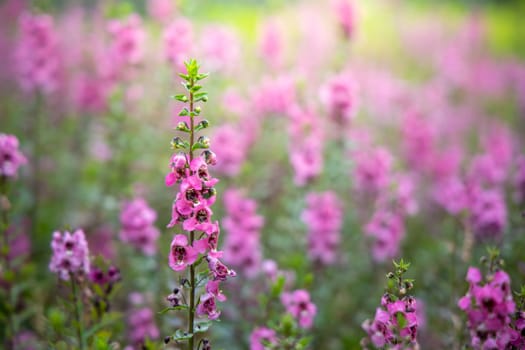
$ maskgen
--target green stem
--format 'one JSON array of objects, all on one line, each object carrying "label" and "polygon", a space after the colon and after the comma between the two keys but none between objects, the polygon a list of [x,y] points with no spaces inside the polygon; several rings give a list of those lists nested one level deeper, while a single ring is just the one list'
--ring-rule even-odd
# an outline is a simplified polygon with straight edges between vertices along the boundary
[{"label": "green stem", "polygon": [[[8,192],[8,181],[6,176],[2,175],[0,178],[0,204],[2,215],[2,233],[3,237],[2,256],[5,260],[5,269],[4,274],[6,277],[11,268],[9,254],[9,241],[8,232],[9,224],[8,209],[9,203],[7,198]],[[6,349],[12,348],[14,344],[12,342],[15,332],[15,326],[13,317],[13,312],[15,305],[10,305],[12,299],[11,294],[11,285],[12,281],[7,281],[6,286],[6,292],[7,296],[6,300],[7,308],[7,322],[7,326],[5,332],[5,345]]]},{"label": "green stem", "polygon": [[74,302],[75,315],[77,324],[76,326],[77,330],[77,334],[80,350],[84,350],[85,346],[83,332],[83,326],[82,317],[83,313],[82,300],[78,298],[77,293],[76,281],[75,277],[71,272],[70,276],[72,289],[73,302]]},{"label": "green stem", "polygon": [[[192,335],[188,343],[188,349],[193,350],[194,346],[194,325],[195,303],[195,291],[196,287],[195,282],[195,264],[190,265],[190,303],[188,311],[188,333]],[[190,127],[190,143],[189,150],[190,164],[193,159],[194,131],[194,119],[193,115],[194,107],[194,97],[192,92],[190,91],[189,95]],[[194,231],[190,231],[190,245],[193,246],[194,240]],[[194,83],[194,79],[190,79],[190,86],[193,87]]]},{"label": "green stem", "polygon": [[41,173],[41,151],[42,147],[41,134],[40,130],[42,126],[41,106],[43,97],[40,92],[37,92],[35,99],[34,111],[33,113],[35,120],[32,127],[32,135],[34,148],[33,151],[33,166],[34,168],[32,185],[33,199],[33,205],[31,209],[31,230],[33,237],[37,237],[37,233],[39,213],[39,209],[41,193],[40,183]]}]

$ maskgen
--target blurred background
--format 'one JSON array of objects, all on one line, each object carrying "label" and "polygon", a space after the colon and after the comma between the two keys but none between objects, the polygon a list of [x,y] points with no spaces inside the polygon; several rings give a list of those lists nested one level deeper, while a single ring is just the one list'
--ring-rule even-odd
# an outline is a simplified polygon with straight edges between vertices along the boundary
[{"label": "blurred background", "polygon": [[[420,316],[418,339],[422,349],[459,348],[469,340],[464,317],[456,302],[469,289],[464,279],[468,266],[477,265],[488,245],[499,247],[515,291],[525,279],[525,232],[523,216],[525,193],[525,7],[524,1],[398,1],[394,0],[228,1],[33,1],[7,0],[0,3],[0,133],[15,134],[28,161],[10,184],[9,258],[16,262],[15,324],[21,348],[53,348],[67,337],[68,312],[60,302],[56,276],[48,272],[52,231],[83,227],[93,254],[119,267],[122,276],[107,323],[112,341],[138,349],[146,336],[162,349],[162,339],[185,322],[175,314],[157,314],[167,305],[165,299],[178,281],[178,275],[167,266],[168,247],[177,229],[168,229],[175,190],[164,185],[171,155],[170,140],[175,136],[181,105],[169,97],[183,92],[176,73],[184,71],[183,61],[195,57],[210,76],[202,82],[210,96],[201,113],[212,125],[205,132],[219,161],[210,171],[220,180],[213,217],[221,222],[225,259],[239,274],[225,289],[229,299],[222,306],[221,322],[214,325],[210,336],[216,349],[249,349],[251,331],[277,318],[279,301],[261,300],[277,270],[286,277],[286,289],[307,289],[318,309],[314,325],[307,333],[313,337],[311,349],[356,349],[365,335],[361,325],[378,307],[392,259],[408,259]],[[144,210],[156,212],[155,229],[133,241],[126,236],[126,215],[140,216]],[[145,322],[157,330],[149,332],[132,322],[134,310],[153,309],[153,316]],[[239,212],[257,222],[246,227],[234,222]],[[130,203],[135,205],[133,214],[122,214]],[[275,305],[262,314],[260,303]]]}]

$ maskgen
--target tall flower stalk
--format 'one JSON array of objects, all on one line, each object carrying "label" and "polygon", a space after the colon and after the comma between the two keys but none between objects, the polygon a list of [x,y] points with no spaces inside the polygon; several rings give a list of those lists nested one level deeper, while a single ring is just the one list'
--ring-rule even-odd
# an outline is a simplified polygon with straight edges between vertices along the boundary
[{"label": "tall flower stalk", "polygon": [[[187,349],[194,350],[196,341],[195,333],[204,332],[211,326],[211,321],[197,322],[196,317],[205,316],[210,320],[218,319],[220,313],[215,302],[226,300],[219,287],[219,283],[230,277],[235,276],[235,272],[227,267],[219,260],[223,254],[218,248],[219,224],[211,219],[213,213],[211,208],[216,198],[216,191],[214,187],[218,180],[210,176],[207,165],[216,165],[216,156],[210,149],[210,140],[204,136],[197,137],[197,132],[208,127],[210,122],[198,119],[202,110],[198,104],[209,100],[206,92],[201,91],[202,87],[199,82],[208,76],[199,72],[199,66],[195,60],[185,63],[187,74],[180,74],[187,93],[173,96],[173,98],[187,105],[180,111],[179,116],[186,119],[178,123],[177,130],[187,135],[187,139],[180,137],[173,138],[171,145],[178,152],[172,156],[170,163],[170,171],[166,177],[166,186],[180,185],[172,207],[172,218],[167,227],[180,226],[184,232],[175,234],[171,244],[169,256],[169,265],[173,270],[181,273],[186,272],[186,277],[181,277],[180,284],[167,299],[172,306],[167,310],[186,310],[188,323],[186,331],[179,330],[173,335],[165,338],[165,342],[174,341],[188,341]],[[208,339],[202,339],[196,346],[211,349]],[[207,261],[207,268],[199,266]],[[196,150],[203,150],[200,155],[196,155]]]}]

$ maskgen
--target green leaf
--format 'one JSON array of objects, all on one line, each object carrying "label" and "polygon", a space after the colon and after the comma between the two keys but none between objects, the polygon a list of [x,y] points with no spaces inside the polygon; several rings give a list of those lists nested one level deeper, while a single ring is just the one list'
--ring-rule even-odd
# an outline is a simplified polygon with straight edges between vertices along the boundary
[{"label": "green leaf", "polygon": [[188,109],[187,108],[183,108],[179,113],[179,116],[188,116],[190,113]]},{"label": "green leaf", "polygon": [[188,100],[187,96],[183,94],[179,94],[171,96],[171,98],[182,102],[187,102]]},{"label": "green leaf", "polygon": [[210,127],[208,126],[210,125],[208,120],[201,120],[203,121],[199,122],[197,126],[195,127],[195,131],[199,131],[203,129]]},{"label": "green leaf", "polygon": [[197,333],[202,333],[208,331],[208,330],[212,325],[213,324],[212,321],[206,320],[208,321],[200,321],[195,323],[194,326],[194,332]]},{"label": "green leaf", "polygon": [[210,75],[207,73],[199,73],[201,74],[197,74],[195,78],[198,81],[204,79]]},{"label": "green leaf", "polygon": [[[190,89],[190,90],[192,93],[196,93],[198,91],[202,88],[202,86],[197,84],[198,85],[193,85]],[[197,93],[196,95],[198,95]]]},{"label": "green leaf", "polygon": [[396,319],[400,330],[406,327],[407,323],[407,321],[405,316],[402,312],[398,312],[396,315]]},{"label": "green leaf", "polygon": [[172,337],[173,340],[178,341],[184,341],[192,338],[194,334],[190,333],[189,333],[180,329],[178,329]]},{"label": "green leaf", "polygon": [[302,338],[297,342],[296,350],[297,349],[303,349],[307,347],[311,342],[313,338],[312,336],[307,336]]},{"label": "green leaf", "polygon": [[271,287],[271,294],[273,298],[275,298],[279,296],[282,292],[286,281],[284,276],[283,275],[279,275],[281,276],[278,276],[275,282]]},{"label": "green leaf", "polygon": [[188,306],[186,305],[177,305],[179,306],[169,307],[168,307],[160,311],[159,314],[164,314],[169,311],[173,311],[186,310],[188,309]]}]

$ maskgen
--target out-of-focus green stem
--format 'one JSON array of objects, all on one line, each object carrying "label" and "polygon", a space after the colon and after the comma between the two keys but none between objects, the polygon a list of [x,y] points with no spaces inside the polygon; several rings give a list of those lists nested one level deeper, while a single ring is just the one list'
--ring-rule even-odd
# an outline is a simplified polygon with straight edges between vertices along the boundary
[{"label": "out-of-focus green stem", "polygon": [[82,319],[83,311],[82,298],[79,299],[77,293],[77,285],[75,276],[72,274],[70,274],[71,285],[72,289],[72,294],[74,306],[76,322],[77,322],[76,326],[79,348],[80,346],[80,350],[85,350],[85,345],[83,333],[83,324]]}]

